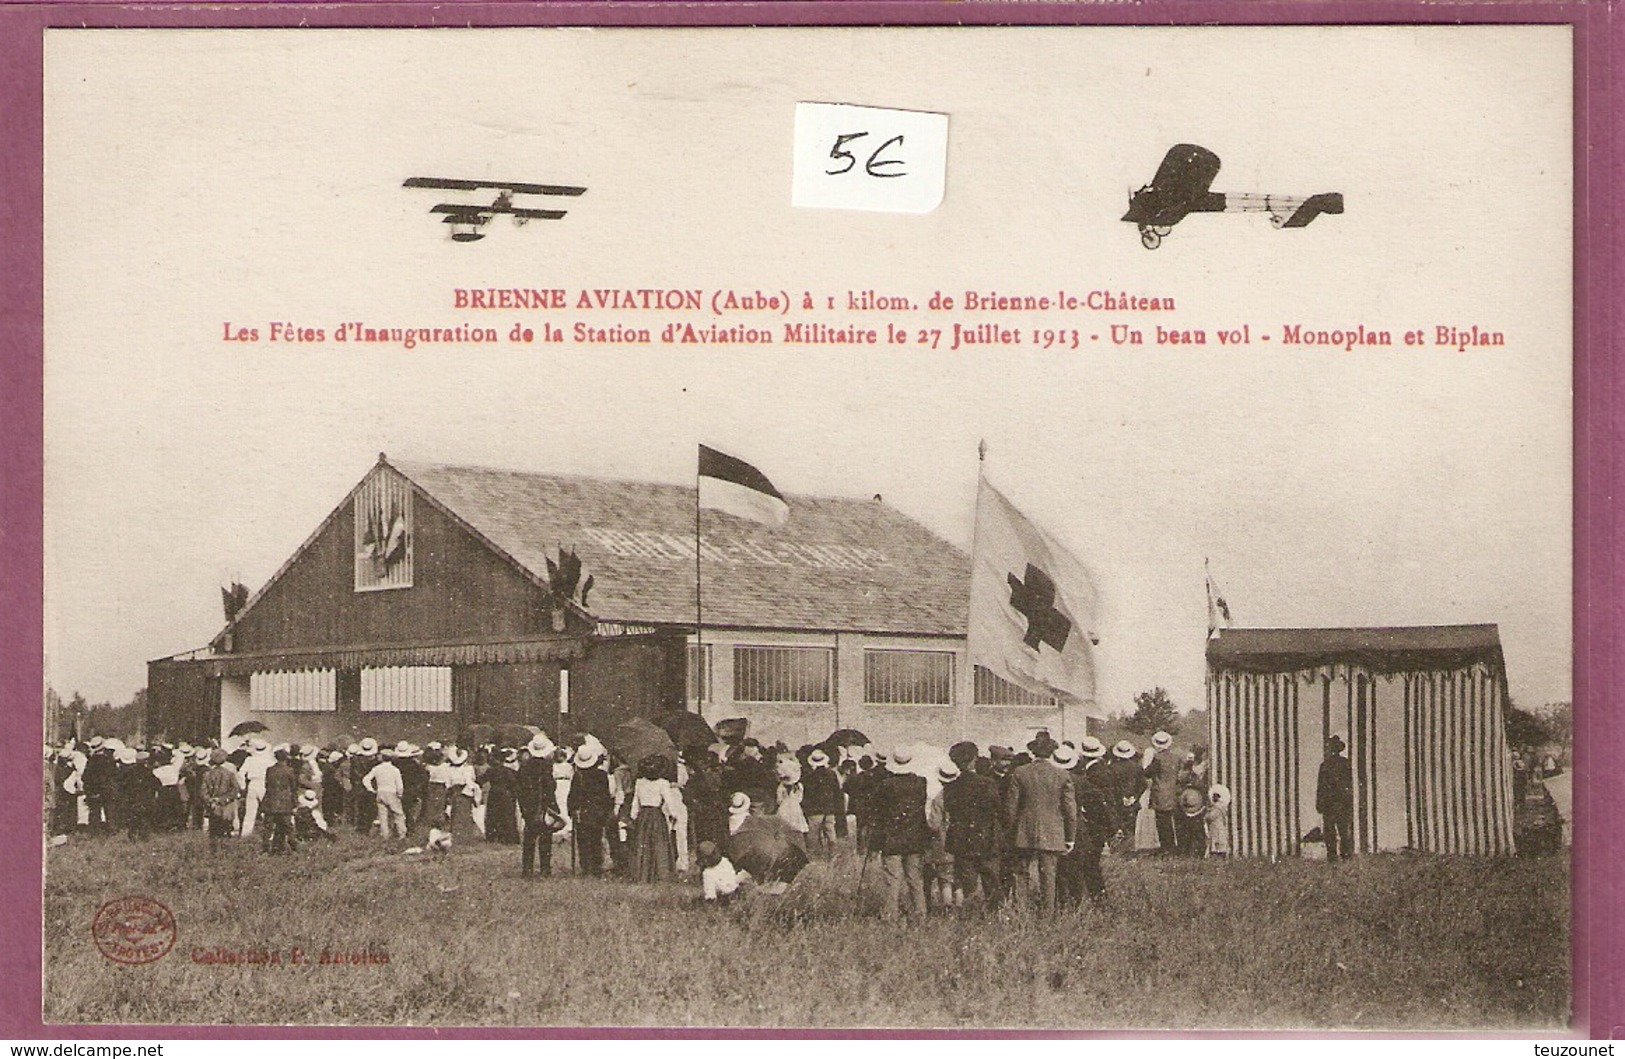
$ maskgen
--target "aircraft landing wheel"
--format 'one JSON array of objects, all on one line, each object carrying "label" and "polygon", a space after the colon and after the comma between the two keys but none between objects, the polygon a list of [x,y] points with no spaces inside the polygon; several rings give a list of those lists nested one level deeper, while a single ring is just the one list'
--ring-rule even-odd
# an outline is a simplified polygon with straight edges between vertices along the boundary
[{"label": "aircraft landing wheel", "polygon": [[1149,250],[1153,250],[1158,248],[1162,240],[1162,233],[1152,228],[1147,227],[1140,230],[1140,239],[1144,247]]}]

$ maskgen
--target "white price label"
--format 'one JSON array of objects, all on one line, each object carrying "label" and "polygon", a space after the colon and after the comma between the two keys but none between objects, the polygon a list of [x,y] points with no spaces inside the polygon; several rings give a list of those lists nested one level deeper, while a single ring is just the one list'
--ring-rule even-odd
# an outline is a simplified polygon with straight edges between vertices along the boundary
[{"label": "white price label", "polygon": [[840,104],[802,102],[795,107],[792,200],[793,206],[923,214],[934,210],[943,200],[946,174],[948,116],[944,114]]}]

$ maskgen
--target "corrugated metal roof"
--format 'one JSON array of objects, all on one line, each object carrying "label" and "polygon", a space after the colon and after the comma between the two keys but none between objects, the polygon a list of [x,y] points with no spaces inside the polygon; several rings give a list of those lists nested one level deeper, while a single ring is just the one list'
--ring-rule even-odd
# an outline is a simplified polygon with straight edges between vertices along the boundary
[{"label": "corrugated metal roof", "polygon": [[[906,516],[876,500],[786,494],[790,515],[786,525],[776,529],[707,509],[702,516],[704,622],[710,626],[965,635],[970,563],[968,555]],[[586,609],[601,620],[643,623],[692,624],[695,618],[695,492],[693,486],[392,461],[388,462],[433,499],[535,575],[546,579],[546,560],[562,545],[575,548],[595,582]]]},{"label": "corrugated metal roof", "polygon": [[1222,629],[1207,645],[1207,660],[1216,668],[1285,669],[1331,664],[1353,663],[1391,671],[1419,665],[1456,664],[1477,661],[1500,663],[1502,657],[1497,625],[1491,624],[1465,625],[1283,629],[1237,628]]}]

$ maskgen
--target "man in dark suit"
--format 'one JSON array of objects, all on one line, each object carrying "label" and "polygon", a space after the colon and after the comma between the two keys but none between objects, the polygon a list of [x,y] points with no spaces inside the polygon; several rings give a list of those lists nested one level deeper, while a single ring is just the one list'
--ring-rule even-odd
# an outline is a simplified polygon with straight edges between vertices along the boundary
[{"label": "man in dark suit", "polygon": [[523,823],[521,876],[532,877],[534,866],[544,878],[551,875],[552,835],[562,821],[559,811],[556,782],[553,771],[555,747],[545,735],[538,733],[525,748],[515,784],[515,791]]},{"label": "man in dark suit", "polygon": [[1045,732],[1027,745],[1033,761],[1014,769],[1006,795],[1005,814],[1013,831],[1012,846],[1018,859],[1018,876],[1029,897],[1036,885],[1043,913],[1052,915],[1056,908],[1056,873],[1059,858],[1073,848],[1076,836],[1076,799],[1071,775],[1050,760],[1057,745]]},{"label": "man in dark suit", "polygon": [[272,854],[281,854],[297,848],[297,840],[293,831],[293,815],[295,810],[298,790],[298,773],[292,764],[293,756],[289,747],[278,747],[274,753],[274,764],[267,769],[265,776],[265,793],[258,812],[265,825],[262,835],[262,851]]},{"label": "man in dark suit", "polygon": [[[1077,765],[1071,770],[1078,811],[1078,822],[1075,847],[1061,859],[1059,881],[1061,903],[1071,906],[1080,905],[1085,895],[1097,907],[1105,903],[1105,884],[1101,864],[1102,849],[1116,826],[1117,815],[1112,808],[1112,781],[1105,761],[1106,749],[1099,739],[1088,735],[1080,742]],[[1053,760],[1060,766],[1070,759],[1070,754],[1063,758],[1064,747],[1053,755]]]},{"label": "man in dark suit", "polygon": [[1316,810],[1323,818],[1323,828],[1328,860],[1348,859],[1353,853],[1353,783],[1350,761],[1341,755],[1346,745],[1340,736],[1333,735],[1326,742],[1327,754],[1319,769],[1316,799]]},{"label": "man in dark suit", "polygon": [[[597,744],[586,744],[579,749],[574,758],[575,771],[568,793],[568,811],[574,824],[580,874],[598,876],[603,874],[603,853],[608,830],[614,818],[614,805],[608,773],[601,767],[604,751]],[[690,778],[690,788],[709,773],[697,770]],[[699,804],[692,804],[691,820],[699,817]],[[726,837],[725,817],[721,834]],[[692,803],[702,800],[688,795]],[[703,837],[712,837],[708,829]]]},{"label": "man in dark suit", "polygon": [[999,834],[1002,827],[1002,803],[997,781],[989,775],[978,774],[973,767],[979,754],[975,743],[961,742],[949,749],[950,759],[960,771],[960,777],[945,785],[942,796],[948,823],[945,848],[952,857],[956,901],[973,885],[980,884],[983,902],[987,907],[996,908],[1003,898],[999,851]]},{"label": "man in dark suit", "polygon": [[923,870],[924,855],[929,847],[930,835],[926,817],[927,783],[924,777],[906,772],[912,756],[900,747],[892,753],[884,778],[873,788],[872,799],[873,817],[869,848],[880,854],[888,882],[888,895],[882,918],[896,919],[906,889],[910,917],[922,921],[926,913]]}]

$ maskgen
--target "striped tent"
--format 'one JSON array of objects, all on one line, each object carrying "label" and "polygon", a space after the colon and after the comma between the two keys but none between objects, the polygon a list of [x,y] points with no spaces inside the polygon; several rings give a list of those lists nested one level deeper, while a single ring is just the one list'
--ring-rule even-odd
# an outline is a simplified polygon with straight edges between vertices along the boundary
[{"label": "striped tent", "polygon": [[1297,854],[1304,834],[1322,823],[1315,811],[1316,779],[1328,737],[1343,737],[1354,777],[1354,832],[1359,852],[1406,849],[1457,854],[1508,854],[1513,849],[1510,751],[1504,733],[1506,675],[1497,626],[1490,625],[1329,629],[1221,629],[1207,644],[1207,697],[1213,778],[1232,790],[1231,826],[1237,855],[1286,856]]}]

